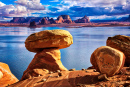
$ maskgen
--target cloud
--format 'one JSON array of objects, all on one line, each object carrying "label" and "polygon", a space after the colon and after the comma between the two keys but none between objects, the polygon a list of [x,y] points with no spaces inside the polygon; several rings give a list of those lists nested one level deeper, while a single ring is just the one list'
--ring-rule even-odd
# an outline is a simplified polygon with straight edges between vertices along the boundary
[{"label": "cloud", "polygon": [[71,4],[72,3],[76,3],[73,5],[77,6],[86,7],[112,7],[119,6],[126,5],[126,0],[64,0],[63,4],[64,3],[68,3]]},{"label": "cloud", "polygon": [[23,6],[27,7],[27,9],[32,10],[45,10],[45,8],[40,2],[40,0],[19,0],[14,2],[16,3]]},{"label": "cloud", "polygon": [[1,2],[0,3],[0,7],[4,6],[5,4]]},{"label": "cloud", "polygon": [[[18,4],[14,5],[11,4],[9,5],[3,4],[5,3],[0,2],[0,13],[1,19],[5,19],[3,18],[8,19],[8,17],[22,17],[31,16],[32,12],[33,13],[43,10],[45,10],[44,6],[40,3],[40,0],[19,0],[14,2]],[[36,15],[32,15],[33,16],[38,16]]]},{"label": "cloud", "polygon": [[51,0],[53,1],[48,1],[51,2],[59,2],[59,0]]}]

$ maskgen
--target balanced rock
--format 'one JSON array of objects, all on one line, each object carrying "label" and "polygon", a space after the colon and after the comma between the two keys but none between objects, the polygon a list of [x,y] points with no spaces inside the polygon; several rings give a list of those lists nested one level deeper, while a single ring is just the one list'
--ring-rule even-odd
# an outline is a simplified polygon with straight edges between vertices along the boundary
[{"label": "balanced rock", "polygon": [[46,31],[42,31],[37,33],[32,34],[27,38],[25,42],[25,46],[27,49],[28,50],[32,52],[38,52],[43,50],[43,48],[56,48],[60,49],[68,47],[73,43],[73,38],[72,36],[68,31],[64,30],[44,30]]},{"label": "balanced rock", "polygon": [[92,53],[91,58],[90,60],[92,65],[93,65],[96,70],[103,74],[106,74],[108,76],[112,76],[118,73],[119,73],[120,69],[124,66],[125,59],[125,55],[120,51],[115,49],[108,46],[103,46],[98,48]]},{"label": "balanced rock", "polygon": [[[7,64],[3,63],[0,62],[0,77],[1,79],[0,79],[0,87],[5,87],[5,86],[18,82],[18,79],[12,74],[11,71],[10,71],[9,66]],[[4,74],[2,75],[2,74]],[[2,77],[2,78],[1,77]]]},{"label": "balanced rock", "polygon": [[[56,70],[66,71],[67,70],[62,64],[60,60],[61,58],[60,54],[60,50],[58,49],[52,48],[48,49],[50,48],[46,49],[43,49],[43,51],[36,54],[35,56],[29,65],[27,69],[24,73],[25,74],[27,74],[26,71],[27,73],[28,71],[28,75],[31,75],[32,78],[32,74],[29,73],[32,73],[29,71],[36,69],[45,69],[51,71],[58,71]],[[27,79],[25,77],[29,78],[31,77],[26,75],[23,75],[22,79],[20,80]]]},{"label": "balanced rock", "polygon": [[126,58],[125,65],[129,66],[130,64],[130,37],[128,36],[121,35],[117,35],[113,37],[108,37],[107,42],[107,46],[109,46],[113,48],[117,49],[121,51],[125,54]]}]

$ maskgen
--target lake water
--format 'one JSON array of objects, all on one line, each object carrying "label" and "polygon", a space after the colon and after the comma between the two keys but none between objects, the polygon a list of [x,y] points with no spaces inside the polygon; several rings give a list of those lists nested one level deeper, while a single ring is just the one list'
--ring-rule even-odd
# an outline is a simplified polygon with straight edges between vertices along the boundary
[{"label": "lake water", "polygon": [[82,69],[83,68],[87,68],[92,65],[91,64],[90,61],[90,57],[93,51],[97,48],[101,46],[105,46],[107,38],[111,36],[118,35],[116,34],[126,35],[130,36],[130,27],[92,27],[74,28],[64,28],[54,27],[38,28],[32,29],[24,27],[0,27],[0,62],[3,62],[8,64],[13,74],[19,79],[21,78],[23,73],[26,69],[29,64],[33,58],[35,54],[26,50],[24,43],[24,42],[29,35],[35,32],[46,30],[61,29],[68,30],[73,36],[74,43],[69,47],[64,49],[61,49],[61,60],[64,66],[68,69],[75,68],[78,70]]}]

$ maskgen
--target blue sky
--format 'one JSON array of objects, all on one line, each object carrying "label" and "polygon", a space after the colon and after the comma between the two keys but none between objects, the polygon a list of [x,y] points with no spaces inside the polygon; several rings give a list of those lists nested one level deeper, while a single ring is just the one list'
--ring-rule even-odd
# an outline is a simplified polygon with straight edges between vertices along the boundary
[{"label": "blue sky", "polygon": [[70,15],[71,18],[74,19],[80,18],[86,15],[90,17],[90,19],[114,19],[127,16],[130,14],[130,0],[0,0],[0,20],[9,20],[13,18],[11,17],[26,17],[30,16],[37,17],[43,17],[47,16],[51,17],[56,18],[60,15],[67,14],[65,15]]}]

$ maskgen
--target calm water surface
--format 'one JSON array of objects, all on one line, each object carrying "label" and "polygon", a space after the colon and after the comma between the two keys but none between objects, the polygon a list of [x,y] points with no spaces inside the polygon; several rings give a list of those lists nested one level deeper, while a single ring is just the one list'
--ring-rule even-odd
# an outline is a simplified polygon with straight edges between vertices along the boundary
[{"label": "calm water surface", "polygon": [[64,66],[68,69],[75,68],[78,70],[91,66],[90,59],[90,57],[93,51],[97,48],[101,46],[105,46],[107,38],[111,36],[118,35],[116,34],[126,35],[130,36],[130,27],[92,27],[74,28],[62,28],[56,27],[38,28],[32,29],[28,28],[18,27],[0,27],[0,62],[3,62],[8,64],[13,74],[19,79],[21,78],[24,71],[27,67],[33,58],[35,54],[26,50],[24,43],[24,42],[29,35],[35,32],[40,32],[38,31],[46,30],[61,29],[68,30],[73,36],[74,43],[69,47],[61,50],[61,60]]}]

